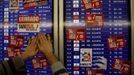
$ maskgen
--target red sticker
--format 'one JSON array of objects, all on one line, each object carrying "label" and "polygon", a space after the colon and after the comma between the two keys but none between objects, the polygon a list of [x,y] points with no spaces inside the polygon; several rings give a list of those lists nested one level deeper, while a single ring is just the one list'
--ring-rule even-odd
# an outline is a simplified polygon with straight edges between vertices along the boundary
[{"label": "red sticker", "polygon": [[117,48],[121,48],[125,47],[126,43],[125,45],[125,40],[124,36],[116,36],[116,42]]},{"label": "red sticker", "polygon": [[104,15],[102,14],[86,14],[86,26],[99,26],[103,27],[104,25]]},{"label": "red sticker", "polygon": [[97,2],[101,0],[99,0],[90,0],[93,2]]},{"label": "red sticker", "polygon": [[24,44],[24,36],[19,36],[21,35],[17,36],[17,47],[22,47]]},{"label": "red sticker", "polygon": [[37,3],[33,0],[23,0],[23,5],[24,9],[28,9],[33,8],[37,6]]},{"label": "red sticker", "polygon": [[48,66],[47,60],[43,57],[38,57],[33,59],[32,58],[33,69],[42,69]]},{"label": "red sticker", "polygon": [[14,50],[14,56],[22,55],[21,54],[21,49],[17,48],[15,49]]},{"label": "red sticker", "polygon": [[86,17],[86,25],[89,26],[95,26],[95,15],[91,14],[87,14]]},{"label": "red sticker", "polygon": [[20,15],[18,18],[18,30],[16,31],[21,32],[39,32],[40,30],[40,16],[36,15],[28,15],[30,16],[26,15]]},{"label": "red sticker", "polygon": [[108,41],[108,46],[110,50],[119,49],[120,48],[124,48],[126,45],[124,36],[120,35],[118,36],[110,36],[107,41]]},{"label": "red sticker", "polygon": [[40,6],[47,3],[49,1],[47,0],[23,0],[23,5],[24,9],[28,9],[33,8],[35,7]]},{"label": "red sticker", "polygon": [[41,67],[39,61],[39,59],[35,58],[33,60],[32,58],[33,69],[40,69]]},{"label": "red sticker", "polygon": [[7,56],[10,57],[14,57],[14,52],[13,54],[14,49],[9,47],[6,48],[7,54]]},{"label": "red sticker", "polygon": [[97,26],[104,26],[104,15],[102,14],[95,14],[95,21]]},{"label": "red sticker", "polygon": [[96,70],[95,75],[104,75],[104,70]]},{"label": "red sticker", "polygon": [[86,32],[85,28],[68,28],[66,29],[67,33],[67,39],[70,40],[85,40],[86,38]]},{"label": "red sticker", "polygon": [[123,73],[129,74],[131,70],[131,62],[129,61],[124,60],[124,61],[121,67],[120,71]]},{"label": "red sticker", "polygon": [[114,59],[114,63],[112,67],[114,71],[115,70],[120,70],[123,64],[123,61],[119,59]]},{"label": "red sticker", "polygon": [[89,10],[100,8],[102,5],[101,1],[99,0],[82,0],[82,4],[84,5],[84,8],[86,11]]},{"label": "red sticker", "polygon": [[48,66],[47,61],[45,58],[41,57],[39,62],[40,62],[41,67],[44,68],[42,67],[47,67]]},{"label": "red sticker", "polygon": [[10,36],[10,46],[16,46],[17,42],[16,39],[17,41],[17,36]]},{"label": "red sticker", "polygon": [[113,36],[111,36],[107,39],[108,43],[108,48],[111,50],[113,50],[117,48],[116,43],[116,38]]},{"label": "red sticker", "polygon": [[82,4],[84,5],[84,10],[87,11],[93,9],[93,3],[89,1],[85,0],[82,0]]},{"label": "red sticker", "polygon": [[18,35],[14,35],[10,36],[10,47],[18,47],[16,48],[21,47],[24,45],[24,36]]},{"label": "red sticker", "polygon": [[89,70],[91,69],[87,70],[86,75],[95,75],[95,70]]},{"label": "red sticker", "polygon": [[93,9],[100,8],[102,5],[100,1],[95,1],[97,2],[93,2]]},{"label": "red sticker", "polygon": [[114,59],[114,63],[112,67],[114,69],[112,70],[117,70],[123,73],[129,74],[131,70],[131,62],[126,60],[116,59]]},{"label": "red sticker", "polygon": [[104,75],[104,70],[95,70],[89,69],[88,71],[87,69],[86,75]]},{"label": "red sticker", "polygon": [[21,49],[17,48],[8,47],[6,48],[7,54],[7,56],[10,57],[15,57],[21,55]]},{"label": "red sticker", "polygon": [[10,11],[18,11],[19,9],[19,0],[9,0],[10,2],[9,3],[9,7]]}]

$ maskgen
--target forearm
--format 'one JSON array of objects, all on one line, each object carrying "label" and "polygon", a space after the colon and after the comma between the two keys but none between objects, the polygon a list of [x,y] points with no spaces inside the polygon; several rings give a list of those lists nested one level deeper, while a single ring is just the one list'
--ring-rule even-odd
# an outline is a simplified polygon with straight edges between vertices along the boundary
[{"label": "forearm", "polygon": [[66,69],[61,62],[57,61],[59,62],[57,62],[52,65],[51,66],[53,74],[54,75],[69,75],[69,74]]},{"label": "forearm", "polygon": [[43,52],[47,59],[49,64],[50,64],[52,69],[53,75],[61,75],[59,74],[65,75],[69,75],[67,71],[61,62],[59,61],[58,60],[55,55],[51,52]]},{"label": "forearm", "polygon": [[21,56],[21,57],[24,62],[28,59],[28,57],[24,52]]},{"label": "forearm", "polygon": [[7,61],[2,62],[0,65],[0,75],[16,75],[20,73],[22,73],[19,75],[26,75],[26,71],[25,64],[21,57],[18,56],[18,57],[13,58]]},{"label": "forearm", "polygon": [[43,52],[43,53],[46,57],[49,64],[52,65],[57,62],[58,62],[58,60],[55,55],[51,52]]}]

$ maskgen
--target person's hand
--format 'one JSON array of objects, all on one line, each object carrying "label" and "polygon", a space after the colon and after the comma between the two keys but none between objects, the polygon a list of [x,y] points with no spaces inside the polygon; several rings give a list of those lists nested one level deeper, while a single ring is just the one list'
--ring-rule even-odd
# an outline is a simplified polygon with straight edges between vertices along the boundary
[{"label": "person's hand", "polygon": [[53,50],[52,45],[51,39],[50,35],[47,35],[47,38],[43,33],[39,33],[38,36],[38,47],[40,51],[41,52],[45,54],[45,55],[51,53],[52,53]]},{"label": "person's hand", "polygon": [[55,56],[52,51],[53,51],[52,44],[51,40],[50,35],[47,35],[47,38],[43,33],[39,33],[38,36],[38,45],[39,51],[43,53],[46,57],[50,65],[51,63],[51,65],[57,62],[58,61],[56,57]]},{"label": "person's hand", "polygon": [[98,62],[93,65],[99,67],[96,69],[102,69],[106,70],[107,68],[107,59],[104,57],[98,57],[100,58],[96,61]]},{"label": "person's hand", "polygon": [[35,56],[38,52],[37,46],[38,48],[37,44],[38,40],[37,37],[33,37],[35,38],[30,39],[28,43],[28,45],[25,52],[22,54],[22,58],[25,62],[29,57]]}]

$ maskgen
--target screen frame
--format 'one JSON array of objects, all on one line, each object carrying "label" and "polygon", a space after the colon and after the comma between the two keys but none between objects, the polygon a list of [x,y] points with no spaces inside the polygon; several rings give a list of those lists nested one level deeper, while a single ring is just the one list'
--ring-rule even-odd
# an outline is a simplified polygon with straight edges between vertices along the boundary
[{"label": "screen frame", "polygon": [[60,61],[64,64],[64,24],[65,26],[64,19],[64,0],[59,0],[59,57]]},{"label": "screen frame", "polygon": [[132,65],[132,69],[131,67],[132,71],[131,74],[134,75],[134,13],[133,15],[134,11],[134,4],[133,6],[134,2],[133,0],[131,0],[131,30],[132,34],[131,32],[132,37],[131,40],[132,40],[131,45],[131,57]]},{"label": "screen frame", "polygon": [[[64,17],[65,15],[64,16],[65,10],[64,4],[65,6],[64,2],[66,1],[62,0],[59,0],[59,35],[60,33],[59,37],[60,41],[59,39],[59,55],[60,59],[59,57],[60,61],[62,61],[63,64],[65,64],[64,55],[64,39],[65,41],[64,37],[65,33],[64,29],[65,23]],[[130,41],[129,41],[131,44],[131,46],[128,46],[131,48],[128,48],[132,50],[130,52],[129,50],[129,55],[130,53],[129,58],[129,59],[132,63],[132,73],[131,74],[133,75],[134,73],[134,49],[133,51],[134,47],[134,32],[133,34],[134,30],[134,13],[133,15],[134,11],[134,7],[133,9],[134,5],[133,6],[134,2],[133,0],[129,0],[130,5],[127,6],[131,8],[127,10],[131,13],[127,15],[131,16],[129,18],[130,23],[129,26],[130,24],[129,29],[129,33],[131,36],[130,37]]]},{"label": "screen frame", "polygon": [[53,27],[52,25],[53,31],[53,42],[54,40],[53,45],[54,53],[56,57],[60,57],[57,55],[59,55],[58,44],[58,0],[52,0],[53,2]]}]

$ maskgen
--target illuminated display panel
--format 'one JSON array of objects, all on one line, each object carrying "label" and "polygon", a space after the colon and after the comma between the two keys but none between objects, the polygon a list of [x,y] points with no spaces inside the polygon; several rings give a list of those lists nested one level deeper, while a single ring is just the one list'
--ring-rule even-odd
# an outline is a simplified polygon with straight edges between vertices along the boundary
[{"label": "illuminated display panel", "polygon": [[[26,47],[28,42],[27,41],[28,39],[35,36],[39,31],[44,33],[47,34],[51,34],[52,36],[53,28],[53,0],[16,0],[1,0],[0,5],[0,42],[0,59],[1,61],[10,59],[9,58],[9,57],[13,57],[18,55],[25,51]],[[42,54],[39,54],[30,59],[26,62],[27,71],[28,75],[35,75],[39,74],[48,75],[52,75],[51,69],[46,60],[43,56]]]},{"label": "illuminated display panel", "polygon": [[[65,43],[64,44],[65,48],[64,49],[64,58],[65,66],[70,74],[71,75],[98,75],[96,74],[103,75],[128,75],[130,74],[131,62],[131,38],[130,11],[130,1],[128,0],[64,0],[64,19],[65,23],[64,28],[64,34],[65,32],[64,39]],[[123,65],[128,65],[126,66]]]}]

